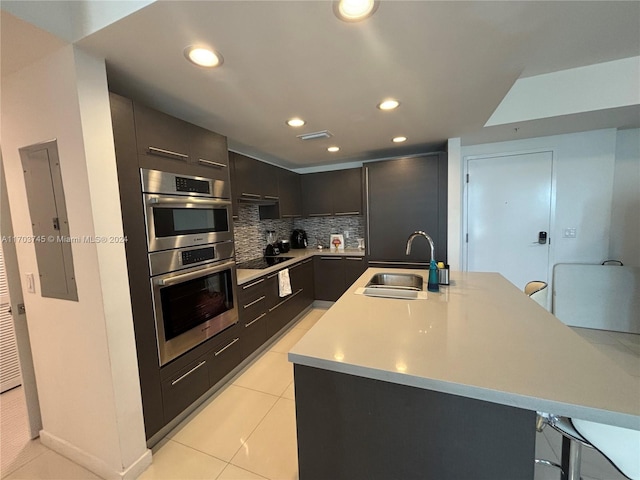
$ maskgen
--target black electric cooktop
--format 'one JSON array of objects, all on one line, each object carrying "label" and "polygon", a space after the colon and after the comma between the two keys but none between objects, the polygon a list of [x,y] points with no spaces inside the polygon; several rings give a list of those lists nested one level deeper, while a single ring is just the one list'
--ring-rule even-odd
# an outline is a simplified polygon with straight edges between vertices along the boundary
[{"label": "black electric cooktop", "polygon": [[253,259],[243,262],[237,264],[237,268],[242,269],[265,269],[271,266],[284,262],[293,258],[294,257],[268,256]]}]

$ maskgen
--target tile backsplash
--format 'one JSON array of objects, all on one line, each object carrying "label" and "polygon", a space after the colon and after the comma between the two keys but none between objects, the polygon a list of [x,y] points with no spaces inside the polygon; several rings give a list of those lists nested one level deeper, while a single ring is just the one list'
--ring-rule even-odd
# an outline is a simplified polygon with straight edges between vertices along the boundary
[{"label": "tile backsplash", "polygon": [[275,230],[277,239],[289,239],[293,228],[304,229],[307,233],[310,247],[315,247],[320,244],[329,247],[330,234],[335,233],[343,234],[349,231],[349,238],[345,238],[345,248],[358,248],[357,238],[364,238],[364,218],[360,216],[348,216],[305,218],[274,220],[260,220],[258,205],[239,203],[238,208],[238,219],[234,221],[234,232],[236,256],[236,262],[243,262],[263,255],[266,244],[266,230]]},{"label": "tile backsplash", "polygon": [[364,216],[353,216],[320,217],[308,218],[298,218],[294,220],[294,228],[303,229],[307,232],[308,241],[311,248],[320,245],[324,247],[329,247],[330,234],[343,234],[348,231],[348,238],[345,237],[345,248],[358,248],[358,238],[364,238]]}]

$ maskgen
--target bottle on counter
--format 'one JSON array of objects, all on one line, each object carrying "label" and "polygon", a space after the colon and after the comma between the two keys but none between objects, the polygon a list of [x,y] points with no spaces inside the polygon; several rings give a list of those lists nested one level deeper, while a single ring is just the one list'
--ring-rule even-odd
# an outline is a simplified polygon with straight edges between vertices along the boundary
[{"label": "bottle on counter", "polygon": [[433,292],[439,292],[439,279],[438,268],[435,260],[431,260],[430,263],[428,279],[427,290]]}]

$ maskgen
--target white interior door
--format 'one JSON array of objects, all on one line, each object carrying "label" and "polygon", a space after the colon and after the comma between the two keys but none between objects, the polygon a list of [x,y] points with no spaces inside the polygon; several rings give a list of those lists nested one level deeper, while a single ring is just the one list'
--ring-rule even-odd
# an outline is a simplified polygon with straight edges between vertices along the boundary
[{"label": "white interior door", "polygon": [[[552,180],[552,151],[512,155],[473,159],[468,160],[467,207],[467,221],[466,266],[468,271],[498,272],[522,290],[528,281],[537,280],[548,282]],[[546,238],[543,243],[541,232],[545,232]]]}]

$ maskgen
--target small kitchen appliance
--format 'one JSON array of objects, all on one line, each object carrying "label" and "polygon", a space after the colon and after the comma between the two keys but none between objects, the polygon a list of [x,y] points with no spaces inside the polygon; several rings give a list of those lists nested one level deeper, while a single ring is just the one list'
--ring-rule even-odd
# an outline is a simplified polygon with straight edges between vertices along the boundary
[{"label": "small kitchen appliance", "polygon": [[308,245],[308,239],[305,230],[299,229],[294,229],[291,235],[291,248],[297,249],[306,248]]},{"label": "small kitchen appliance", "polygon": [[290,240],[289,240],[284,239],[277,242],[277,245],[281,253],[286,253],[290,251],[291,244]]}]

